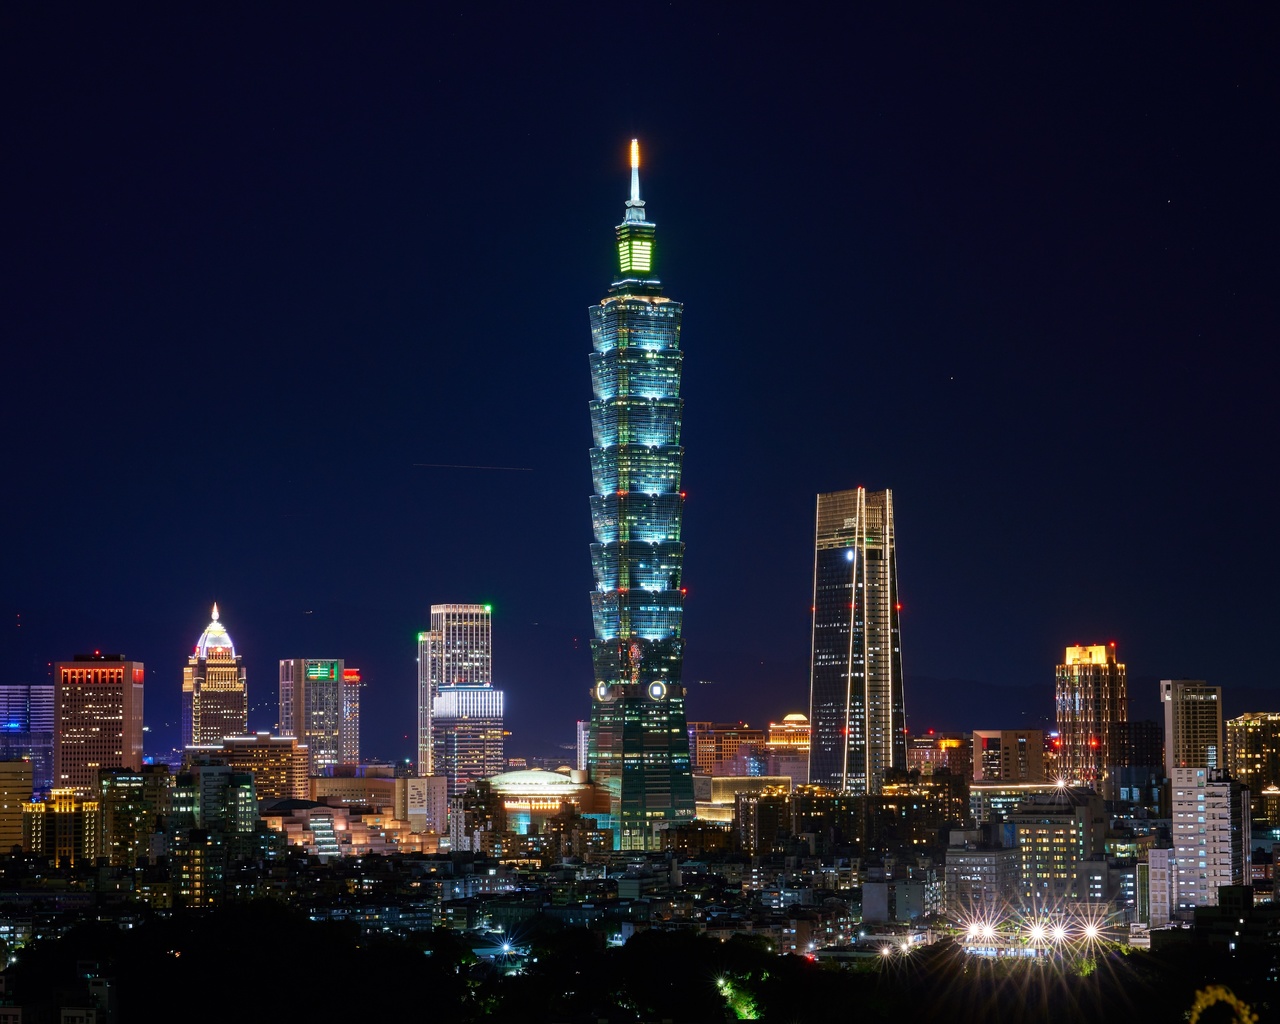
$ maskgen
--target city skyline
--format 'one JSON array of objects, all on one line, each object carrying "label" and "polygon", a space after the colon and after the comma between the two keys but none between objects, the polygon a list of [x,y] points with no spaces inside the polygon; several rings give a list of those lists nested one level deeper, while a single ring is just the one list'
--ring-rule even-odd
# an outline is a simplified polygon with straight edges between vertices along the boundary
[{"label": "city skyline", "polygon": [[[711,14],[654,11],[652,30],[672,40],[644,96],[625,109],[585,85],[609,79],[613,58],[561,17],[465,20],[448,48],[430,14],[387,15],[368,28],[348,78],[320,57],[354,37],[323,21],[276,23],[279,51],[227,19],[187,34],[177,11],[150,29],[174,34],[141,79],[121,76],[107,53],[134,54],[143,38],[105,17],[78,34],[36,12],[7,12],[14,153],[6,170],[18,257],[8,279],[16,386],[4,411],[10,543],[0,556],[0,681],[43,683],[49,665],[92,649],[126,652],[147,665],[148,750],[177,746],[182,657],[217,599],[233,621],[252,704],[249,727],[270,727],[277,660],[311,651],[362,667],[364,748],[371,756],[408,756],[414,691],[413,641],[430,603],[440,597],[493,602],[512,750],[570,742],[591,675],[582,500],[590,492],[579,453],[588,388],[582,374],[579,311],[615,255],[597,227],[614,209],[627,140],[638,135],[654,157],[645,188],[667,223],[664,261],[702,339],[686,365],[688,717],[764,724],[807,704],[812,496],[860,483],[892,485],[910,543],[902,566],[909,728],[941,722],[947,686],[938,680],[973,680],[973,693],[1002,695],[1013,720],[993,721],[995,697],[972,725],[1030,728],[1052,715],[1053,665],[1064,644],[1120,641],[1135,700],[1154,718],[1158,679],[1201,678],[1223,689],[1224,715],[1260,712],[1280,704],[1262,642],[1277,599],[1262,582],[1276,574],[1264,510],[1273,504],[1261,439],[1277,432],[1267,393],[1277,142],[1258,127],[1276,106],[1263,35],[1238,45],[1240,24],[1117,13],[1105,33],[1045,13],[1007,24],[975,12],[947,12],[931,25],[851,12],[837,17],[838,32],[747,14],[726,33]],[[1170,512],[1190,480],[1219,497],[1221,554],[1187,570]],[[52,496],[75,484],[117,480],[134,499],[96,502],[91,516]],[[497,98],[482,68],[509,65],[537,84],[525,94]],[[515,273],[513,233],[526,232],[540,272],[536,287]],[[184,396],[198,379],[226,403],[195,414]],[[999,622],[998,657],[960,657]],[[564,80],[546,77],[544,58],[569,52]],[[175,501],[198,486],[236,500]],[[1105,502],[1064,501],[1064,491],[1106,494]],[[624,31],[608,13],[589,37]],[[232,81],[213,71],[239,54]],[[828,40],[853,38],[856,60]]]}]

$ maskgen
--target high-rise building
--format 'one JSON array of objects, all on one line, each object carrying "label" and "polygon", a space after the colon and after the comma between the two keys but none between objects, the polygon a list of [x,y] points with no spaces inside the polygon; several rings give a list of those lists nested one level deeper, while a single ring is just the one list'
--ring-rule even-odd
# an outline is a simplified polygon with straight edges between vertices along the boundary
[{"label": "high-rise building", "polygon": [[734,770],[733,763],[744,745],[763,756],[765,740],[765,731],[742,723],[719,723],[695,721],[688,723],[689,745],[692,768],[697,773],[707,775],[736,775],[745,773]]},{"label": "high-rise building", "polygon": [[1227,774],[1249,788],[1254,816],[1270,827],[1280,826],[1280,807],[1274,799],[1268,802],[1262,794],[1280,787],[1280,712],[1254,712],[1226,721]]},{"label": "high-rise building", "polygon": [[974,781],[1045,782],[1043,730],[973,730],[972,735],[972,768]]},{"label": "high-rise building", "polygon": [[446,777],[448,797],[464,793],[469,784],[503,773],[506,767],[504,757],[504,738],[503,691],[489,686],[460,684],[441,687],[433,702],[432,719],[433,741],[432,762],[435,774]]},{"label": "high-rise building", "polygon": [[295,738],[308,749],[310,775],[318,775],[326,768],[341,762],[341,739],[343,720],[344,665],[342,659],[286,659],[279,662],[279,695],[280,735]]},{"label": "high-rise building", "polygon": [[1209,685],[1201,680],[1161,680],[1160,691],[1164,712],[1165,770],[1171,773],[1173,768],[1201,766],[1216,770],[1225,767],[1221,687]]},{"label": "high-rise building", "polygon": [[50,858],[60,864],[93,863],[98,854],[98,829],[99,801],[85,798],[72,788],[54,788],[48,800],[23,803],[23,848],[29,852]]},{"label": "high-rise building", "polygon": [[435,699],[443,686],[492,687],[492,606],[487,604],[437,604],[430,608],[430,628],[418,634],[418,774],[425,777],[434,774],[432,717]]},{"label": "high-rise building", "polygon": [[1084,864],[1095,864],[1104,854],[1108,818],[1102,796],[1088,789],[1063,787],[1049,794],[1033,794],[1006,818],[1014,831],[1019,851],[1022,897],[1038,909],[1057,906],[1063,902],[1086,900],[1091,895],[1087,877],[1081,872]]},{"label": "high-rise building", "polygon": [[647,219],[639,187],[639,146],[633,139],[631,150],[631,191],[623,221],[615,229],[619,268],[605,298],[590,308],[593,447],[589,450],[594,492],[590,499],[594,539],[590,549],[595,588],[591,596],[594,634],[591,644],[594,680],[588,767],[596,784],[609,795],[609,812],[602,826],[614,832],[616,849],[661,849],[661,827],[693,819],[694,799],[682,681],[683,633],[682,449],[680,434],[683,401],[680,394],[682,305],[664,296],[655,272],[655,224]]},{"label": "high-rise building", "polygon": [[893,501],[891,490],[868,492],[863,487],[817,495],[812,623],[810,783],[853,793],[875,793],[889,768],[906,768],[906,736]]},{"label": "high-rise building", "polygon": [[1174,768],[1171,773],[1172,789],[1172,828],[1176,889],[1173,901],[1176,909],[1185,912],[1197,906],[1214,906],[1218,904],[1218,889],[1223,886],[1251,884],[1251,819],[1247,790],[1221,771],[1195,766]]},{"label": "high-rise building", "polygon": [[33,801],[33,771],[31,763],[26,760],[1,760],[0,765],[0,855],[7,855],[16,846],[21,846],[23,841],[23,805]]},{"label": "high-rise building", "polygon": [[100,851],[113,867],[135,867],[141,859],[151,860],[153,853],[163,852],[161,829],[169,809],[173,778],[167,765],[143,765],[140,770],[124,769],[103,769],[99,778],[101,823],[100,836]]},{"label": "high-rise building", "polygon": [[340,763],[346,765],[356,765],[360,763],[360,697],[364,684],[361,672],[358,668],[343,668],[341,710]]},{"label": "high-rise building", "polygon": [[589,720],[577,720],[576,724],[575,765],[576,769],[584,771],[588,770],[588,757],[590,726]]},{"label": "high-rise building", "polygon": [[263,731],[252,735],[223,738],[216,744],[187,748],[185,752],[188,764],[223,765],[238,773],[248,773],[253,779],[257,798],[262,801],[282,799],[308,799],[309,751],[293,737],[274,736]]},{"label": "high-rise building", "polygon": [[142,744],[144,665],[140,662],[127,661],[123,655],[95,653],[75,655],[73,662],[59,662],[55,668],[54,765],[55,789],[68,789],[82,796],[95,794],[100,769],[121,767],[138,770],[142,762]]},{"label": "high-rise building", "polygon": [[246,680],[242,656],[237,655],[231,638],[220,620],[218,606],[214,603],[211,622],[200,636],[184,670],[182,701],[182,746],[217,744],[224,736],[239,736],[248,733],[248,709]]},{"label": "high-rise building", "polygon": [[1100,791],[1107,776],[1107,768],[1114,763],[1110,750],[1113,723],[1127,721],[1126,666],[1117,660],[1116,644],[1066,647],[1063,663],[1056,668],[1056,717],[1060,743],[1058,770],[1068,782],[1085,784]]},{"label": "high-rise building", "polygon": [[30,762],[33,779],[33,792],[40,798],[47,796],[54,783],[54,757],[55,686],[51,683],[37,684],[19,683],[0,685],[0,760],[26,759]]}]

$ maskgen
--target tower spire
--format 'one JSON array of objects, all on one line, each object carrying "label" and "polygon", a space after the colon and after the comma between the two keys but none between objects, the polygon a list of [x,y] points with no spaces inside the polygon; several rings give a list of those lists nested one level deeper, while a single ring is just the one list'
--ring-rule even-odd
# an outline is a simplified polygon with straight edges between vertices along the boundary
[{"label": "tower spire", "polygon": [[212,621],[219,621],[219,614],[218,607],[215,601],[212,607]]},{"label": "tower spire", "polygon": [[630,221],[643,221],[645,218],[643,209],[645,204],[640,198],[639,171],[640,156],[638,139],[632,139],[630,150],[631,175],[630,198],[625,204],[627,208],[625,220]]}]

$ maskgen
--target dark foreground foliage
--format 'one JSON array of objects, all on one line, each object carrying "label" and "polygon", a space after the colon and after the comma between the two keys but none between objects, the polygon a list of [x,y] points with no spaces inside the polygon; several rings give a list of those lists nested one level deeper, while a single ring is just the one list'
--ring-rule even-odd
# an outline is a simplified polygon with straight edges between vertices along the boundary
[{"label": "dark foreground foliage", "polygon": [[[71,990],[86,961],[115,981],[120,1021],[180,1019],[189,1024],[286,1014],[293,1019],[344,1019],[346,1014],[366,1016],[376,1008],[416,1006],[436,1021],[639,1021],[712,1022],[752,1014],[769,1021],[807,1021],[835,1012],[864,1024],[979,1021],[1021,1022],[1183,1021],[1198,989],[1212,983],[1228,985],[1266,1021],[1280,1005],[1274,949],[1232,956],[1190,946],[1156,954],[1109,952],[1087,963],[992,963],[967,957],[953,944],[941,943],[853,969],[824,966],[799,957],[774,955],[762,942],[743,937],[724,943],[686,932],[643,932],[620,948],[607,948],[599,934],[535,922],[513,938],[530,952],[514,976],[504,964],[475,959],[470,944],[454,933],[438,931],[412,939],[362,937],[355,926],[317,924],[275,902],[147,921],[129,932],[98,924],[80,925],[62,939],[27,946],[7,975],[20,1001],[51,1010],[59,994]],[[1231,1019],[1214,1007],[1203,1021]]]}]

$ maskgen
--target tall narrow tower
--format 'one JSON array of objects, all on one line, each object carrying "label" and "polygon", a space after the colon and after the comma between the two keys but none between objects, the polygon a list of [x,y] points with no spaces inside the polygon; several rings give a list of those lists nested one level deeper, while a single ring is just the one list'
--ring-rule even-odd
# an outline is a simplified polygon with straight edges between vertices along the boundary
[{"label": "tall narrow tower", "polygon": [[1118,661],[1116,646],[1114,642],[1102,645],[1066,647],[1063,661],[1056,669],[1056,716],[1061,752],[1061,771],[1068,782],[1081,782],[1101,792],[1109,769],[1115,762],[1111,749],[1114,724],[1127,722],[1127,697],[1126,666]]},{"label": "tall narrow tower", "polygon": [[212,609],[211,621],[199,638],[184,670],[182,701],[182,745],[216,745],[226,736],[244,736],[248,731],[248,710],[246,680],[242,656],[237,655],[232,640],[221,622],[216,602]]},{"label": "tall narrow tower", "polygon": [[591,642],[594,678],[587,762],[594,781],[608,793],[615,848],[641,850],[660,847],[659,826],[692,819],[694,807],[682,677],[683,563],[681,465],[681,304],[664,297],[654,271],[654,223],[647,221],[639,187],[639,145],[631,141],[631,191],[623,221],[615,230],[619,269],[606,297],[589,311],[593,346],[590,363],[593,391],[590,412],[594,439],[590,457],[594,493],[590,500],[595,541],[590,547],[595,586],[592,596],[594,638]]},{"label": "tall narrow tower", "polygon": [[887,768],[906,768],[905,716],[893,502],[890,490],[870,492],[860,488],[817,496],[811,658],[810,783],[857,794],[877,793]]},{"label": "tall narrow tower", "polygon": [[428,776],[438,773],[440,768],[434,762],[434,751],[438,745],[435,738],[434,705],[443,688],[459,686],[493,688],[492,653],[492,606],[485,604],[437,604],[430,607],[430,628],[418,634],[418,775]]}]

